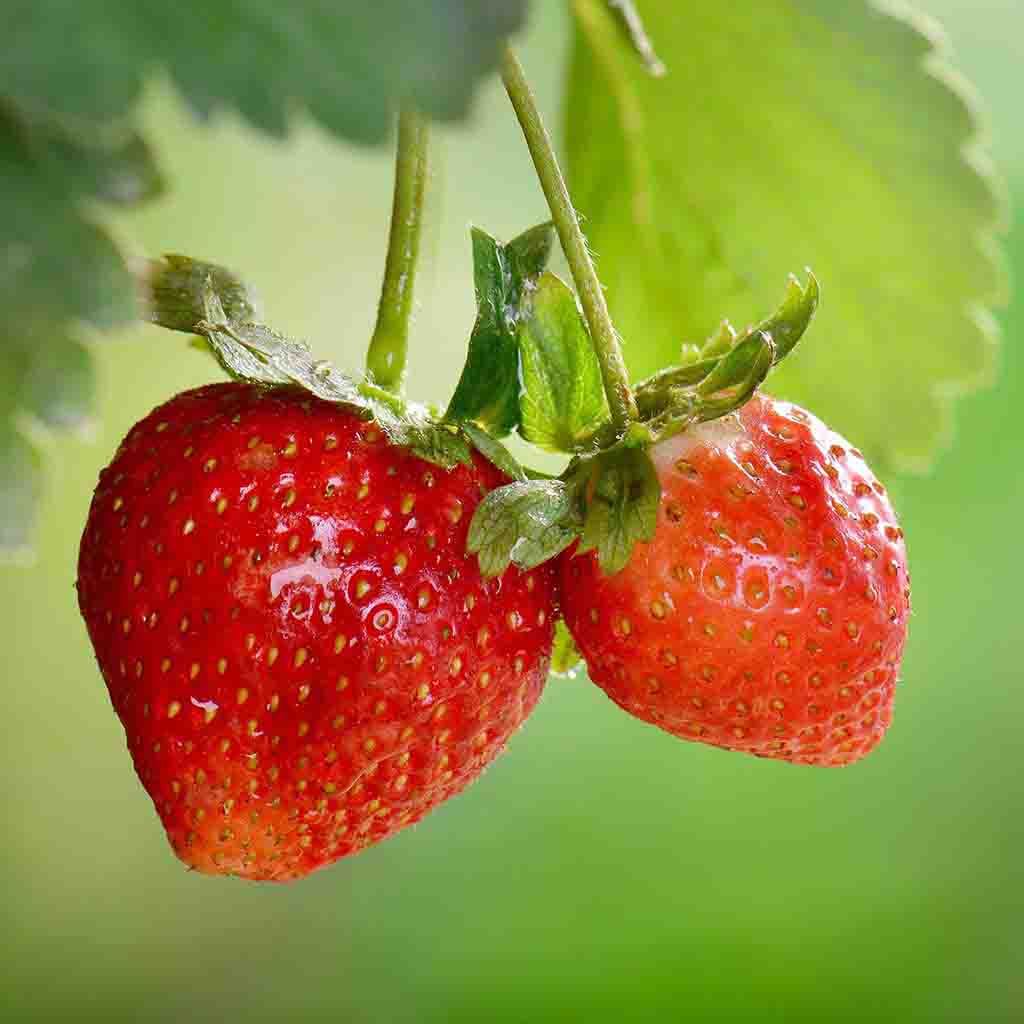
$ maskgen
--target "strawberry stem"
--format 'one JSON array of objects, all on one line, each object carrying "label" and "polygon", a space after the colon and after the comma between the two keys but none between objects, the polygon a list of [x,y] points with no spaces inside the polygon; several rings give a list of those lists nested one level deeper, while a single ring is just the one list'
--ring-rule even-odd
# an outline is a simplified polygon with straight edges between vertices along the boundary
[{"label": "strawberry stem", "polygon": [[367,375],[379,387],[399,395],[403,391],[410,324],[413,306],[415,277],[420,247],[426,186],[428,175],[428,125],[424,116],[406,107],[399,116],[395,181],[390,235],[383,282],[376,324],[366,358]]},{"label": "strawberry stem", "polygon": [[638,417],[636,402],[630,386],[618,336],[612,323],[603,291],[549,136],[520,63],[510,48],[505,49],[502,67],[502,78],[525,137],[541,185],[548,203],[579,297],[593,346],[601,368],[603,383],[616,435],[621,435]]}]

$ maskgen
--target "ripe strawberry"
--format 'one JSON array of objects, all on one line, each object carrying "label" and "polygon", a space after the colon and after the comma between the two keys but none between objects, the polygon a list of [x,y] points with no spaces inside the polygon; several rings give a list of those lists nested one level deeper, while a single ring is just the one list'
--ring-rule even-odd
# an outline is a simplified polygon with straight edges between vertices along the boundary
[{"label": "ripe strawberry", "polygon": [[806,764],[842,765],[858,760],[880,741],[890,721],[893,696],[907,630],[910,591],[903,538],[888,500],[858,451],[799,407],[757,395],[737,413],[653,446],[650,452],[663,490],[653,542],[637,546],[624,571],[605,577],[592,554],[562,556],[563,613],[595,682],[625,710],[678,736],[730,749]]},{"label": "ripe strawberry", "polygon": [[134,427],[101,477],[81,544],[79,603],[140,778],[151,795],[177,856],[198,871],[282,882],[302,875],[395,833],[468,785],[497,754],[537,702],[546,678],[552,640],[554,569],[512,570],[499,580],[484,580],[465,549],[467,527],[482,494],[507,478],[477,455],[472,466],[443,471],[389,444],[374,425],[297,389],[219,383],[178,395]]}]

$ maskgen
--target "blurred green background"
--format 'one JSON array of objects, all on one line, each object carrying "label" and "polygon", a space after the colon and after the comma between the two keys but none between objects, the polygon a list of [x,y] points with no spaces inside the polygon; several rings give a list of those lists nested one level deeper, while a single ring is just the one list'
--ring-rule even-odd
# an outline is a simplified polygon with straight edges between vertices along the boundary
[{"label": "blurred green background", "polygon": [[[38,564],[30,570],[0,569],[0,646],[3,677],[0,744],[0,1016],[1,1020],[262,1021],[1018,1021],[1024,1019],[1023,862],[1024,776],[1018,764],[1024,689],[1017,644],[1024,559],[1019,537],[1024,491],[1019,410],[1024,402],[1024,289],[1007,315],[999,385],[960,404],[957,443],[928,478],[892,481],[911,549],[915,613],[895,725],[882,749],[855,769],[823,771],[758,761],[682,743],[628,718],[584,680],[553,680],[536,715],[480,783],[415,829],[293,887],[271,888],[189,875],[174,859],[136,779],[77,613],[73,586],[78,538],[97,473],[131,423],[175,391],[213,378],[215,366],[176,336],[142,327],[97,347],[103,415],[92,436],[52,447]],[[191,123],[169,90],[156,83],[146,99],[151,134],[161,137],[173,194],[121,223],[123,237],[142,252],[179,250],[239,267],[262,289],[271,321],[347,367],[358,367],[373,319],[390,203],[390,153],[343,149],[304,124],[286,147],[262,141],[225,118],[207,132]],[[493,83],[468,126],[446,133],[410,378],[417,397],[442,400],[451,392],[473,315],[468,225],[471,220],[506,238],[546,214],[511,116]],[[1024,131],[1020,129],[1024,19],[1018,0],[929,0],[925,8],[946,20],[960,63],[989,101],[997,152],[1013,193],[1024,196]],[[538,4],[524,56],[554,119],[567,34],[559,4]],[[1007,246],[1018,282],[1024,278],[1024,226],[1016,225]]]}]

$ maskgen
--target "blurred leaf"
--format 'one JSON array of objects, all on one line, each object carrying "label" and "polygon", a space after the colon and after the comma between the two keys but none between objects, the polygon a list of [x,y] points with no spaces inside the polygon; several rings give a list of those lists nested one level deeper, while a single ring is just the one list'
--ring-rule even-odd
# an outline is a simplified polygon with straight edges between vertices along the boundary
[{"label": "blurred leaf", "polygon": [[6,557],[24,558],[30,550],[36,522],[37,506],[41,485],[41,473],[38,453],[15,429],[13,419],[9,416],[0,420],[0,552]]},{"label": "blurred leaf", "polygon": [[549,222],[530,229],[505,245],[476,227],[472,231],[475,288],[478,312],[470,339],[467,360],[445,416],[452,421],[475,421],[496,436],[505,436],[519,424],[519,352],[517,333],[523,292],[546,266],[554,240],[554,226]]},{"label": "blurred leaf", "polygon": [[204,116],[220,109],[235,109],[261,130],[281,136],[296,105],[307,109],[332,133],[363,142],[381,141],[391,132],[391,115],[399,103],[409,101],[431,116],[449,120],[466,115],[477,82],[496,67],[503,39],[523,26],[526,0],[419,0],[377,0],[373,3],[324,3],[319,0],[239,0],[183,5],[157,0],[7,0],[0,44],[0,93],[21,103],[89,121],[103,122],[128,116],[153,68],[164,68],[193,108]]},{"label": "blurred leaf", "polygon": [[756,321],[770,308],[779,269],[810,264],[830,285],[815,337],[772,376],[773,389],[810,407],[874,456],[900,469],[923,469],[948,437],[950,397],[989,379],[996,334],[986,307],[1002,300],[1003,276],[991,242],[1003,211],[976,139],[976,118],[962,85],[945,67],[945,48],[931,26],[880,4],[811,0],[735,5],[637,3],[649,33],[670,71],[663,79],[651,79],[620,40],[620,27],[602,0],[576,0],[577,28],[567,108],[567,135],[572,185],[633,370],[644,375],[676,360],[681,343],[707,337],[726,311]]},{"label": "blurred leaf", "polygon": [[63,430],[79,428],[87,424],[91,416],[96,389],[94,368],[91,356],[85,347],[74,339],[54,333],[47,342],[36,347],[23,377],[20,398],[21,407],[49,428]]},{"label": "blurred leaf", "polygon": [[519,330],[522,387],[520,432],[525,439],[543,448],[566,452],[581,450],[608,415],[600,368],[574,294],[568,286],[553,274],[546,272],[539,279],[536,290],[527,294]]},{"label": "blurred leaf", "polygon": [[0,103],[0,305],[5,310],[0,330],[0,434],[4,453],[0,460],[0,553],[27,545],[39,487],[38,460],[17,432],[15,418],[20,409],[48,427],[62,429],[80,427],[90,416],[94,385],[89,357],[76,336],[75,321],[107,329],[136,316],[135,285],[112,241],[81,212],[80,203],[92,199],[131,203],[157,193],[161,180],[144,142],[130,130],[87,131],[54,116],[31,113],[17,105]]},{"label": "blurred leaf", "polygon": [[[384,0],[371,5],[241,0],[181,7],[161,0],[115,3],[104,0],[10,0],[4,7],[0,47],[0,299],[6,314],[0,338],[5,391],[20,395],[32,366],[27,402],[44,422],[72,427],[88,414],[91,382],[87,361],[72,335],[75,320],[109,329],[138,315],[134,281],[112,241],[81,214],[79,201],[97,199],[129,205],[157,193],[161,182],[147,146],[130,124],[144,81],[156,69],[165,69],[198,115],[234,109],[262,131],[283,136],[291,113],[302,107],[334,134],[361,142],[378,142],[390,134],[393,111],[406,100],[442,120],[465,116],[477,82],[497,65],[502,40],[523,24],[526,0],[431,0],[415,4]],[[21,521],[37,486],[21,488],[13,476],[3,487],[0,515]],[[5,419],[0,428],[10,440],[14,427]]]},{"label": "blurred leaf", "polygon": [[0,265],[0,296],[5,312],[5,333],[12,338],[29,326],[39,332],[75,318],[107,329],[137,315],[133,281],[111,241],[80,212],[78,202],[97,199],[130,203],[157,194],[161,180],[144,142],[128,128],[89,133],[54,117],[37,115],[0,102],[0,249],[4,257]]}]

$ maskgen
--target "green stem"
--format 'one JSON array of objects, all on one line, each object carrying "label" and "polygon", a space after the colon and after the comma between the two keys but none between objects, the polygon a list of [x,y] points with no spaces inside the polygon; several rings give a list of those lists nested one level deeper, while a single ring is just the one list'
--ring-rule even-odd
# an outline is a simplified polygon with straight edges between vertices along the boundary
[{"label": "green stem", "polygon": [[428,174],[428,126],[425,118],[410,109],[402,109],[399,118],[398,139],[394,193],[388,252],[376,324],[367,355],[367,374],[378,387],[399,394],[403,391],[410,322],[413,308],[415,275],[420,246],[426,185]]},{"label": "green stem", "polygon": [[506,48],[502,68],[503,81],[521,126],[554,221],[579,296],[594,348],[601,368],[604,386],[616,434],[623,434],[630,423],[638,419],[638,413],[616,331],[612,323],[603,291],[555,154],[551,139],[544,125],[520,63],[510,48]]}]

